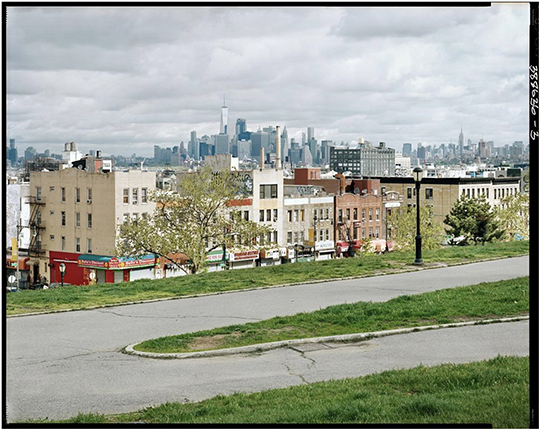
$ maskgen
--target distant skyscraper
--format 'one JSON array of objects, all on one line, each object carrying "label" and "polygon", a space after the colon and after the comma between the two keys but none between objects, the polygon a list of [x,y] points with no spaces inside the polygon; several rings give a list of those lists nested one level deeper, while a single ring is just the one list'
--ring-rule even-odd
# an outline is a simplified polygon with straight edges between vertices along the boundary
[{"label": "distant skyscraper", "polygon": [[236,125],[235,134],[238,136],[246,132],[247,131],[246,126],[246,120],[241,118],[238,118],[236,121]]},{"label": "distant skyscraper", "polygon": [[314,137],[314,127],[308,127],[307,130],[307,139],[308,145],[310,141],[311,143],[311,139],[315,138]]},{"label": "distant skyscraper", "polygon": [[251,153],[252,157],[260,161],[260,148],[264,148],[265,155],[268,151],[269,143],[269,133],[265,132],[260,129],[256,132],[253,132],[251,135],[252,144],[251,149]]},{"label": "distant skyscraper", "polygon": [[226,134],[221,134],[213,136],[214,138],[215,154],[228,154],[230,153],[229,142],[229,136]]},{"label": "distant skyscraper", "polygon": [[225,103],[225,99],[224,97],[224,102],[222,107],[221,108],[220,129],[220,134],[227,134],[228,132],[228,128],[227,123],[228,125],[228,108]]},{"label": "distant skyscraper", "polygon": [[197,135],[196,131],[191,131],[191,136],[190,141],[188,147],[188,155],[192,158],[196,160],[200,159],[199,158],[199,140],[197,139]]},{"label": "distant skyscraper", "polygon": [[459,135],[458,146],[459,144],[459,150],[460,158],[463,157],[463,150],[464,136],[462,130],[462,128]]},{"label": "distant skyscraper", "polygon": [[403,146],[402,152],[403,156],[406,156],[411,155],[412,151],[412,144],[410,143],[404,143]]},{"label": "distant skyscraper", "polygon": [[10,139],[10,147],[8,151],[8,159],[9,159],[12,166],[16,164],[18,160],[18,155],[15,143],[15,139]]}]

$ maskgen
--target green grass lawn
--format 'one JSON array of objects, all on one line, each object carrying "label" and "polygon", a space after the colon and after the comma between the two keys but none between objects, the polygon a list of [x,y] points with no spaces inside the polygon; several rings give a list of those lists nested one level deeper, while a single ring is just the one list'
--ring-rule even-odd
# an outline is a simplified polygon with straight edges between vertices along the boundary
[{"label": "green grass lawn", "polygon": [[496,428],[528,428],[530,424],[529,395],[529,357],[498,357],[491,360],[458,365],[450,364],[433,367],[422,366],[406,370],[393,370],[358,378],[324,382],[273,390],[252,394],[221,395],[201,402],[184,404],[169,403],[126,414],[104,416],[81,414],[63,423],[117,423],[138,422],[152,424],[186,423],[315,424],[341,424],[345,423],[378,424],[400,423],[413,424],[489,424]]},{"label": "green grass lawn", "polygon": [[[234,270],[201,274],[157,280],[140,280],[128,283],[106,284],[87,286],[71,286],[46,290],[23,291],[6,295],[6,314],[9,315],[70,309],[82,309],[100,306],[155,299],[172,298],[192,295],[245,289],[250,288],[331,279],[343,277],[366,276],[391,272],[397,270],[417,270],[411,265],[415,258],[413,250],[408,252],[394,252],[382,255],[362,255],[355,258],[290,264],[241,270]],[[423,259],[425,263],[440,262],[450,264],[468,263],[488,258],[503,258],[529,254],[529,241],[515,241],[514,242],[487,244],[483,246],[453,247],[445,247],[435,251],[423,251]]]},{"label": "green grass lawn", "polygon": [[314,312],[297,314],[292,316],[281,316],[258,322],[235,325],[208,330],[149,340],[136,345],[134,349],[147,352],[172,353],[235,347],[284,340],[376,331],[400,328],[456,322],[466,320],[495,318],[529,314],[529,276],[514,279],[436,291],[414,295],[404,295],[381,303],[363,302],[335,305]]}]

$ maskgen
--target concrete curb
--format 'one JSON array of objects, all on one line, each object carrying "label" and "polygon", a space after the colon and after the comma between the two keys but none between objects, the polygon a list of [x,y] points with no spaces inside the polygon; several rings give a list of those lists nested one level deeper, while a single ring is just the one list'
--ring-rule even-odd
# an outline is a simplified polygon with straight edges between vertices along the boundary
[{"label": "concrete curb", "polygon": [[225,294],[244,292],[275,288],[281,288],[319,283],[358,279],[407,273],[425,270],[429,270],[471,264],[528,256],[527,254],[516,256],[499,258],[501,257],[488,258],[471,262],[447,263],[426,263],[422,266],[406,267],[392,271],[356,276],[306,281],[288,284],[280,284],[254,287],[238,290],[221,291],[209,293],[195,294],[183,296],[125,302],[78,308],[60,309],[47,311],[26,313],[20,314],[6,315],[6,318],[13,318],[43,315],[58,313],[80,311],[87,311],[106,308],[165,301],[186,299]]},{"label": "concrete curb", "polygon": [[529,316],[514,317],[474,321],[415,327],[371,332],[319,337],[281,341],[224,349],[192,352],[188,353],[153,353],[138,351],[133,348],[141,342],[126,347],[121,351],[127,354],[135,355],[147,358],[164,359],[182,359],[224,356],[237,354],[256,353],[284,347],[291,347],[296,345],[311,344],[330,342],[349,342],[367,340],[380,337],[421,331],[477,325],[528,320]]}]

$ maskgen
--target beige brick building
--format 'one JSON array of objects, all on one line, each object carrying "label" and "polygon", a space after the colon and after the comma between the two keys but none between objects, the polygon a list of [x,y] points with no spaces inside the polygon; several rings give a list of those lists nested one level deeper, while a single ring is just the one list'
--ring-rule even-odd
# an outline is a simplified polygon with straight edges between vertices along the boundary
[{"label": "beige brick building", "polygon": [[[47,172],[31,172],[30,177],[31,211],[31,229],[33,238],[30,248],[33,270],[46,277],[51,282],[59,277],[57,272],[52,278],[49,269],[58,271],[50,252],[78,255],[83,254],[94,254],[104,256],[115,256],[115,247],[117,226],[125,219],[145,216],[153,211],[156,205],[149,200],[149,193],[155,189],[155,172],[136,170],[93,173],[75,168],[67,168],[62,170]],[[66,277],[73,275],[79,270],[66,270]],[[72,279],[73,283],[80,284],[80,279]]]}]

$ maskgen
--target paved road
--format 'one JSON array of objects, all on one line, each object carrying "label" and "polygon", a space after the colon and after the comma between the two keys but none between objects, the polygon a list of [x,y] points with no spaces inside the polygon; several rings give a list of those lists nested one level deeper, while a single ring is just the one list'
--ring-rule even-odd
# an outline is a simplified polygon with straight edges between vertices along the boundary
[{"label": "paved road", "polygon": [[314,310],[333,304],[363,300],[384,301],[397,296],[528,275],[529,257],[520,257],[505,260],[395,275],[243,292],[196,298],[56,314],[10,318],[7,322],[7,407],[8,421],[42,417],[61,418],[75,415],[79,412],[115,413],[129,411],[166,401],[199,400],[221,393],[227,394],[236,391],[256,391],[314,381],[368,374],[390,368],[412,367],[421,363],[463,362],[493,357],[499,354],[528,355],[528,322],[509,323],[451,329],[382,338],[353,345],[317,346],[315,350],[302,353],[288,349],[272,351],[256,356],[239,356],[184,360],[153,360],[121,354],[119,350],[129,344],[154,337],[264,319],[274,316]]}]

